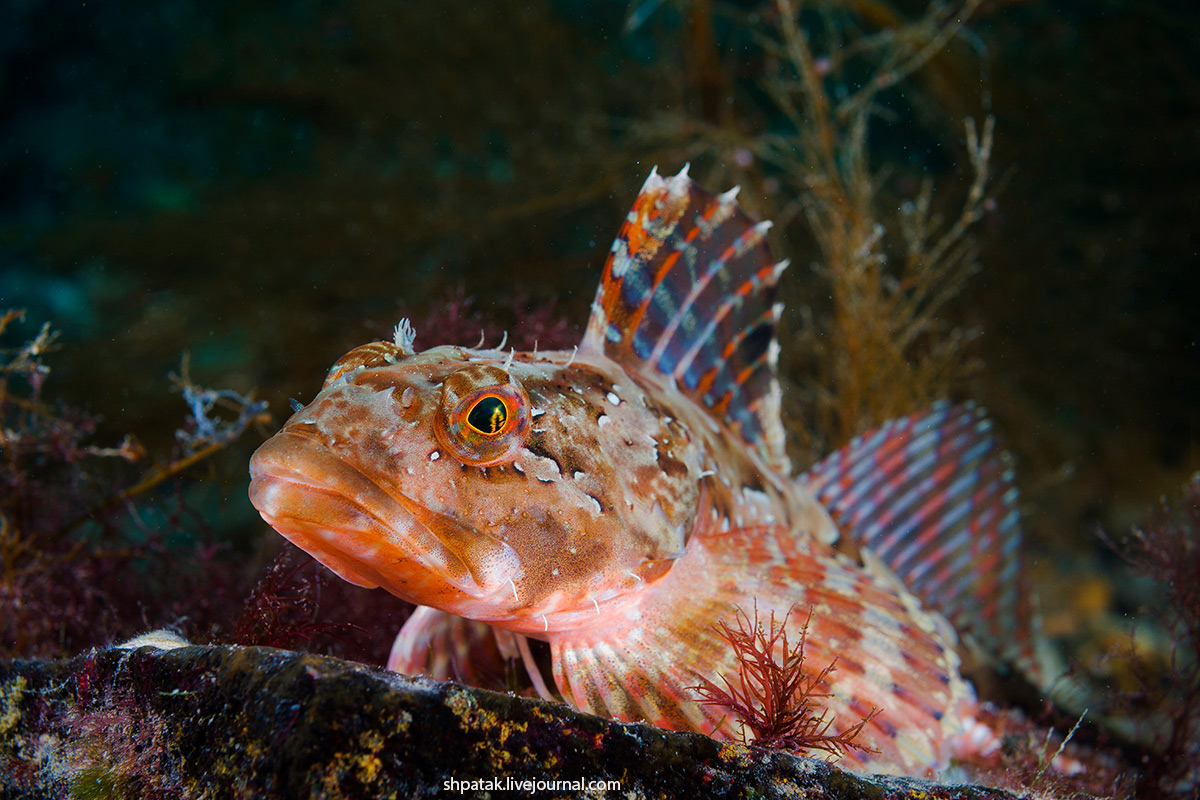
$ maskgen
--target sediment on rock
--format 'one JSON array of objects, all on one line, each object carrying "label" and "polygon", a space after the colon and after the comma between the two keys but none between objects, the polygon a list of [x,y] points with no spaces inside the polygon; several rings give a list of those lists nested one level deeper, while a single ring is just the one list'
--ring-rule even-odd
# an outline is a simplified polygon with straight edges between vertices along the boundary
[{"label": "sediment on rock", "polygon": [[64,661],[0,661],[0,798],[55,796],[137,798],[213,797],[300,798],[503,796],[536,788],[540,797],[674,797],[685,791],[688,799],[733,797],[878,798],[1013,798],[1005,791],[849,774],[823,762],[578,713],[565,706],[397,674],[339,660],[268,648],[190,646],[177,649],[97,650]]}]

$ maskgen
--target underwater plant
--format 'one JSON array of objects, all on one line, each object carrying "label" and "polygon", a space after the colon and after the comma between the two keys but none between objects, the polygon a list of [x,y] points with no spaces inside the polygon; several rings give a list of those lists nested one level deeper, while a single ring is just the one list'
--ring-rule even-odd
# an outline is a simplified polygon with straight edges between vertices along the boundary
[{"label": "underwater plant", "polygon": [[[574,344],[579,336],[568,315],[555,298],[538,300],[521,290],[494,300],[486,310],[481,305],[479,297],[466,291],[465,283],[460,281],[447,287],[418,315],[406,304],[401,304],[397,316],[411,318],[417,341],[430,341],[463,345],[496,345],[501,342],[523,350],[567,348]],[[378,332],[382,339],[391,339],[392,330],[382,330]]]},{"label": "underwater plant", "polygon": [[233,624],[228,639],[230,643],[284,648],[323,634],[337,635],[339,631],[364,630],[353,623],[318,618],[327,572],[313,569],[314,561],[294,548],[288,547],[270,564],[251,591],[241,615]]},{"label": "underwater plant", "polygon": [[[980,1],[929,4],[922,15],[908,21],[889,4],[773,0],[743,12],[702,0],[693,4],[688,49],[694,69],[691,108],[662,114],[635,130],[645,142],[662,147],[672,144],[707,167],[701,180],[708,184],[742,183],[744,205],[772,222],[776,253],[802,254],[816,250],[811,260],[816,280],[784,281],[788,308],[798,309],[798,330],[782,352],[781,375],[788,382],[786,420],[802,451],[793,454],[805,465],[870,427],[916,411],[952,393],[977,366],[964,347],[976,335],[945,318],[948,307],[976,268],[976,249],[970,233],[993,202],[986,193],[995,124],[984,108],[980,125],[963,110],[962,87],[949,78],[971,60],[957,48]],[[895,158],[882,161],[870,138],[915,135],[894,130],[919,115],[943,120],[962,118],[963,139],[928,146],[964,157],[963,197],[956,203],[936,202],[931,170],[911,169]],[[723,30],[736,62],[718,46],[717,27]],[[705,103],[716,86],[725,102]]]},{"label": "underwater plant", "polygon": [[1153,610],[1159,624],[1168,634],[1171,645],[1163,670],[1147,669],[1136,650],[1136,633],[1130,633],[1130,652],[1125,656],[1138,689],[1124,697],[1128,718],[1136,729],[1132,733],[1146,748],[1137,790],[1139,797],[1158,798],[1195,797],[1200,790],[1200,588],[1200,472],[1184,488],[1180,499],[1171,503],[1164,497],[1143,527],[1136,527],[1120,546],[1108,541],[1135,573],[1152,581],[1161,591],[1161,605]]},{"label": "underwater plant", "polygon": [[[222,617],[237,592],[238,570],[221,560],[225,547],[205,537],[205,522],[189,501],[184,473],[232,443],[264,414],[264,405],[233,393],[207,390],[191,382],[185,369],[176,381],[191,410],[172,453],[146,469],[147,454],[131,435],[112,448],[91,443],[99,417],[59,403],[52,407],[42,396],[51,369],[46,357],[58,347],[58,335],[47,322],[31,339],[5,350],[0,365],[0,651],[23,656],[58,657],[187,617],[196,625]],[[11,309],[0,316],[0,335],[10,334],[24,314]],[[236,420],[222,419],[215,410],[220,403],[237,409]]]},{"label": "underwater plant", "polygon": [[[787,0],[778,0],[778,35],[772,46],[780,69],[766,81],[767,92],[795,130],[782,140],[765,137],[757,157],[777,166],[797,198],[820,253],[817,272],[830,288],[831,307],[825,319],[810,322],[804,330],[804,345],[817,354],[823,369],[817,412],[823,428],[842,441],[881,421],[913,412],[946,395],[965,367],[961,346],[967,336],[940,318],[975,267],[975,251],[967,231],[983,216],[994,123],[988,116],[980,129],[970,117],[965,122],[965,150],[972,178],[958,214],[948,223],[933,207],[933,181],[924,177],[915,196],[902,201],[890,223],[882,216],[882,175],[871,168],[868,135],[885,91],[910,78],[958,35],[979,4],[973,0],[959,5],[931,4],[924,17],[821,54],[813,50],[811,33],[798,24],[798,10]],[[842,95],[858,60],[870,61],[868,76],[856,88]]]},{"label": "underwater plant", "polygon": [[777,622],[773,611],[765,627],[755,607],[753,620],[738,607],[732,625],[722,618],[715,628],[736,654],[738,665],[737,679],[722,674],[723,688],[702,675],[699,686],[690,687],[705,704],[728,708],[743,725],[743,741],[757,746],[803,754],[815,749],[839,756],[852,749],[873,752],[871,748],[854,741],[864,726],[878,715],[879,709],[873,709],[856,724],[834,733],[829,733],[834,721],[825,709],[819,712],[814,701],[828,696],[826,679],[836,668],[836,659],[817,671],[805,670],[805,646],[812,615],[811,609],[794,645],[789,642],[786,626],[791,611]]}]

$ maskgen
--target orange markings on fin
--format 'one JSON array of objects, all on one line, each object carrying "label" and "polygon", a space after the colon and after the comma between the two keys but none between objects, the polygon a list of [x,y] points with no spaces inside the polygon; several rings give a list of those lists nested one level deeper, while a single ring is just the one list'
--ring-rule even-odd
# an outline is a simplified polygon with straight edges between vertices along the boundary
[{"label": "orange markings on fin", "polygon": [[[765,394],[779,394],[773,363],[765,363],[755,348],[746,353],[738,346],[752,329],[774,341],[775,319],[772,313],[779,267],[771,258],[764,238],[768,223],[755,223],[734,203],[732,194],[714,197],[687,178],[686,171],[665,180],[655,172],[647,179],[608,256],[581,351],[603,353],[627,367],[668,381],[711,413],[770,464],[785,472],[789,470],[776,402],[760,402]],[[765,379],[746,384],[750,373],[766,369]],[[745,383],[748,390],[731,395],[731,387]]]}]

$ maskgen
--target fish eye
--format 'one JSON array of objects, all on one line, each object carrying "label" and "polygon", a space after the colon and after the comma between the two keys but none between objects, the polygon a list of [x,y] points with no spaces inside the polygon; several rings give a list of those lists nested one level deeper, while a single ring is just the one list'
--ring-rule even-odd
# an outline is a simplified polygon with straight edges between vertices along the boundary
[{"label": "fish eye", "polygon": [[470,409],[467,415],[467,424],[477,432],[487,436],[495,436],[504,430],[509,415],[506,404],[499,396],[489,394],[478,399]]},{"label": "fish eye", "polygon": [[490,365],[472,365],[453,372],[444,379],[442,386],[441,407],[435,419],[434,432],[440,444],[451,454],[466,465],[489,466],[513,461],[523,446],[531,430],[530,400],[519,382],[501,369]]}]

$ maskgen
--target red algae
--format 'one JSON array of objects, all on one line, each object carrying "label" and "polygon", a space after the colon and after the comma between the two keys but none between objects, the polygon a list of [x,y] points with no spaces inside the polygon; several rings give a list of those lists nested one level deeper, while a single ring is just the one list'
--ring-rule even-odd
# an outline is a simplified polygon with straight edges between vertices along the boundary
[{"label": "red algae", "polygon": [[872,750],[854,740],[863,728],[880,712],[872,708],[858,723],[835,733],[829,732],[833,722],[825,711],[817,712],[813,700],[832,695],[822,689],[829,674],[836,669],[836,659],[817,671],[805,670],[805,646],[812,614],[806,620],[794,645],[789,643],[786,628],[788,614],[778,623],[773,612],[765,628],[755,608],[753,621],[741,609],[737,609],[733,626],[721,619],[716,628],[737,655],[739,675],[734,679],[722,675],[723,687],[702,676],[700,685],[692,688],[705,704],[728,708],[753,734],[752,745],[802,754],[817,750],[841,756],[850,750]]}]

